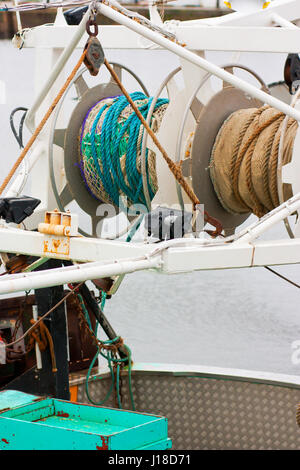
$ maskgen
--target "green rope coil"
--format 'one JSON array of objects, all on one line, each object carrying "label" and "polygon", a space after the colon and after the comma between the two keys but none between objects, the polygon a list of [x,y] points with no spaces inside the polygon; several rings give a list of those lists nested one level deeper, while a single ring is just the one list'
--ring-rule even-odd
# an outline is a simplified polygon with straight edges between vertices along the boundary
[{"label": "green rope coil", "polygon": [[[128,362],[128,379],[129,391],[131,403],[132,410],[135,411],[134,397],[133,397],[131,377],[132,368],[131,359],[131,352],[130,348],[126,345],[124,345],[128,353],[126,358],[115,358],[109,349],[106,355],[98,348],[97,352],[94,357],[89,367],[85,382],[85,389],[88,399],[92,404],[97,405],[103,405],[110,397],[115,385],[115,377],[113,369],[113,365],[116,364],[116,388],[118,405],[121,410],[122,406],[120,394],[120,375],[121,363]],[[99,354],[107,360],[107,361],[111,376],[111,384],[109,389],[104,399],[96,403],[91,397],[89,391],[89,383],[92,369]],[[116,343],[121,337],[117,337],[112,340],[100,341],[101,343],[106,345]],[[102,380],[103,378],[96,377],[97,380]]]},{"label": "green rope coil", "polygon": [[[103,202],[111,203],[123,210],[131,204],[140,204],[147,206],[143,190],[143,180],[141,170],[141,151],[144,128],[129,104],[125,96],[119,96],[102,100],[90,109],[86,116],[81,129],[80,137],[81,168],[83,177],[88,188],[95,198]],[[148,190],[152,200],[157,190],[157,181],[154,152],[147,150],[145,155]],[[167,99],[159,99],[155,104],[150,127],[157,132],[168,103]],[[135,92],[130,95],[146,120],[153,97],[149,98],[141,92]],[[128,204],[123,204],[121,196],[126,196]]]}]

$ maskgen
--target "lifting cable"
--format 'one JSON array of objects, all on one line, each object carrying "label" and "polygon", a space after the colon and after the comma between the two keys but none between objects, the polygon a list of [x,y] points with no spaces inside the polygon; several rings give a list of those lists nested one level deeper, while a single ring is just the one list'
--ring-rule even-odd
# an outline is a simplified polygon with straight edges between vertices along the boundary
[{"label": "lifting cable", "polygon": [[267,266],[264,266],[264,268],[268,270],[282,279],[298,288],[300,288],[300,285],[284,276],[271,268]]}]

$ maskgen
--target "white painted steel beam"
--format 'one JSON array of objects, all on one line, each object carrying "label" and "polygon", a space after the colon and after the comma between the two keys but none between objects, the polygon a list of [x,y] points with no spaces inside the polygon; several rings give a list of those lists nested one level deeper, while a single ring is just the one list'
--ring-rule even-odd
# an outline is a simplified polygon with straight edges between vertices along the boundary
[{"label": "white painted steel beam", "polygon": [[253,266],[264,266],[279,265],[296,264],[300,263],[300,239],[289,239],[291,240],[273,241],[270,245],[270,242],[264,241],[257,242],[253,245],[254,249],[253,256]]},{"label": "white painted steel beam", "polygon": [[225,244],[220,246],[186,247],[169,248],[162,253],[162,272],[169,274],[180,273],[201,270],[210,270],[236,268],[254,267],[270,265],[275,265],[296,264],[300,263],[300,239],[292,239],[273,242],[258,242],[251,244],[246,243],[244,244]]},{"label": "white painted steel beam", "polygon": [[162,256],[163,262],[162,271],[167,274],[180,273],[201,270],[221,269],[232,268],[239,268],[251,265],[253,249],[249,244],[241,245],[237,247],[229,244],[228,245],[216,246],[170,248],[164,251]]},{"label": "white painted steel beam", "polygon": [[[71,259],[78,262],[103,261],[110,260],[112,261],[140,256],[150,252],[154,248],[150,245],[145,245],[132,242],[130,243],[100,239],[83,237],[54,237],[36,232],[0,227],[0,248],[1,252],[30,255],[31,256],[44,257],[62,259]],[[58,240],[57,247],[57,253],[50,253],[45,251],[45,243],[54,239]],[[69,241],[69,252],[61,253],[58,245],[66,246]]]},{"label": "white painted steel beam", "polygon": [[[199,25],[189,26],[182,22],[176,29],[176,35],[178,40],[185,43],[187,49],[198,50],[228,51],[259,52],[298,53],[299,49],[300,36],[300,32],[298,28],[293,29],[286,27],[282,28],[270,27],[217,26]],[[71,41],[75,31],[74,26],[42,26],[31,30],[26,33],[25,47],[51,48],[63,48],[67,42]],[[123,26],[113,25],[100,25],[100,38],[103,49],[139,49],[147,51],[149,48],[147,44],[141,40],[140,35]],[[87,39],[87,35],[85,33],[81,40],[77,43],[76,48],[83,49]]]},{"label": "white painted steel beam", "polygon": [[185,43],[187,48],[191,50],[199,50],[200,48],[207,51],[235,51],[248,52],[293,53],[298,53],[299,49],[300,32],[300,28],[276,27],[236,26],[216,26],[202,25],[188,26],[183,23],[181,23],[176,30],[176,35],[179,41]]},{"label": "white painted steel beam", "polygon": [[156,269],[160,267],[160,257],[152,257],[154,258],[134,259],[115,262],[111,264],[89,263],[67,267],[28,273],[23,273],[3,276],[0,282],[0,294],[6,294],[15,292],[40,288],[44,288],[69,283],[74,283],[116,275],[128,274],[128,273],[146,269]]},{"label": "white painted steel beam", "polygon": [[[71,41],[76,31],[77,26],[57,26],[40,26],[30,30],[25,33],[25,38],[24,47],[29,48],[64,48],[66,43]],[[115,25],[101,25],[99,26],[101,45],[106,49],[147,49],[147,45],[143,44],[139,35],[136,33],[123,26]],[[88,38],[87,34],[83,32],[81,39],[74,45],[76,49],[83,49]]]},{"label": "white painted steel beam", "polygon": [[[275,265],[296,264],[300,263],[300,239],[272,242],[258,242],[251,244],[241,244],[229,243],[217,246],[186,246],[163,249],[155,249],[150,245],[152,252],[137,258],[116,260],[114,254],[111,260],[106,263],[95,262],[91,263],[79,264],[73,266],[35,272],[6,275],[0,278],[0,294],[5,294],[32,289],[41,288],[73,282],[78,282],[129,273],[144,270],[154,269],[165,274],[171,274],[203,270],[227,269]],[[145,249],[147,245],[142,245],[140,249]]]}]

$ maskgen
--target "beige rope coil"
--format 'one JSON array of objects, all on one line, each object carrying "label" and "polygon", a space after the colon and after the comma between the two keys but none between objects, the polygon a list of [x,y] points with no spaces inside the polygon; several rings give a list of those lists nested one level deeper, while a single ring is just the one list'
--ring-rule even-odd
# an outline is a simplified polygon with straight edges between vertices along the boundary
[{"label": "beige rope coil", "polygon": [[[275,109],[268,106],[258,108],[242,109],[231,114],[220,129],[215,142],[210,161],[210,175],[217,195],[223,207],[230,213],[238,214],[251,212],[260,217],[279,205],[278,187],[277,180],[278,156],[282,128],[285,115]],[[283,165],[291,161],[294,142],[298,125],[294,119],[289,119],[283,142]],[[283,191],[285,200],[292,196],[290,185],[284,185]]]}]

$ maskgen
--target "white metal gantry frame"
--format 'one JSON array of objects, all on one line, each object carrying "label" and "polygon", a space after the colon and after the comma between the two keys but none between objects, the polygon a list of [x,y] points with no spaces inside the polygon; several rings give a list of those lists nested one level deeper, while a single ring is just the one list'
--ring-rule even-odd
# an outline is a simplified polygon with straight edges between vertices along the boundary
[{"label": "white metal gantry frame", "polygon": [[[20,253],[43,257],[70,259],[77,263],[74,267],[62,268],[55,270],[2,276],[0,283],[0,294],[16,291],[127,273],[143,269],[154,269],[164,273],[175,273],[206,269],[218,269],[300,263],[299,227],[294,231],[295,239],[261,242],[256,239],[272,226],[300,210],[300,179],[292,182],[294,196],[289,200],[246,229],[226,238],[210,239],[184,238],[156,244],[132,243],[83,237],[68,237],[67,251],[59,253],[45,252],[45,241],[49,243],[49,235],[13,228],[3,222],[0,226],[0,252]],[[171,51],[180,58],[185,83],[184,98],[189,97],[205,74],[209,72],[254,97],[272,106],[299,121],[300,113],[296,104],[291,106],[271,96],[205,59],[205,50],[220,50],[270,52],[298,52],[300,34],[297,24],[300,18],[300,3],[296,0],[274,0],[267,9],[257,12],[232,13],[224,17],[162,24],[155,13],[155,7],[150,7],[151,19],[162,28],[174,33],[178,42],[185,43],[185,47],[168,39],[158,32],[129,18],[111,7],[110,3],[93,2],[91,7],[120,24],[120,26],[101,26],[101,41],[104,48],[148,49],[153,46]],[[35,47],[37,57],[37,68],[36,83],[41,83],[41,76],[50,73],[43,87],[38,87],[35,100],[27,116],[26,122],[29,129],[33,130],[37,120],[50,103],[64,80],[63,70],[74,48],[82,48],[86,40],[85,25],[90,13],[89,9],[79,26],[67,26],[60,15],[53,26],[40,26],[24,33],[24,47]],[[49,136],[46,131],[41,133],[23,169],[8,190],[6,196],[19,194],[30,171],[36,183],[32,188],[32,195],[41,194],[43,211],[53,204],[49,180],[48,185],[34,177],[43,168],[47,167],[47,152]],[[163,179],[171,195],[175,195],[175,185],[163,163],[158,163],[158,177]],[[173,154],[173,141],[163,120],[159,137],[169,154]],[[300,158],[296,158],[300,144],[299,130],[289,171],[291,175],[300,174]],[[172,110],[172,99],[167,112],[180,112],[178,106]]]}]

